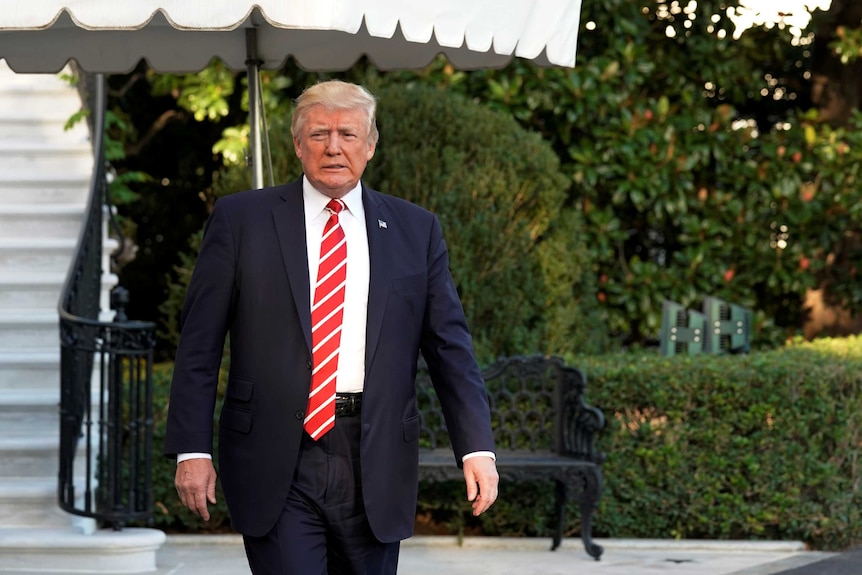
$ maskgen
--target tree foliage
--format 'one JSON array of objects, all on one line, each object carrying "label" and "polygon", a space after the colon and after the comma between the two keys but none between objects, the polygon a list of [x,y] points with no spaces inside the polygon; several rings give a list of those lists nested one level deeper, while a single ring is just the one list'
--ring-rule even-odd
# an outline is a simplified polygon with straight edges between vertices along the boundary
[{"label": "tree foliage", "polygon": [[592,292],[588,251],[582,242],[582,220],[577,212],[565,209],[567,180],[559,171],[559,160],[538,134],[527,132],[507,114],[489,110],[462,97],[432,87],[394,85],[380,90],[379,126],[383,137],[366,179],[382,191],[408,199],[440,215],[450,251],[450,263],[481,358],[537,352],[562,353],[579,349],[601,350],[603,332],[595,317],[595,299],[581,297]]},{"label": "tree foliage", "polygon": [[525,125],[542,133],[554,146],[571,183],[571,206],[586,218],[586,242],[593,255],[600,299],[607,310],[611,329],[629,343],[648,343],[659,331],[662,300],[671,299],[696,308],[704,295],[715,295],[755,309],[758,342],[775,343],[796,332],[805,319],[804,300],[807,290],[828,284],[833,302],[854,309],[861,303],[855,279],[861,256],[853,239],[859,228],[857,179],[860,154],[857,117],[845,128],[831,128],[810,106],[809,36],[794,37],[788,28],[752,29],[735,38],[736,28],[720,2],[662,3],[601,2],[588,0],[584,2],[577,67],[572,70],[544,69],[519,61],[500,71],[456,72],[443,61],[414,77],[416,82],[432,82],[469,95],[495,108],[506,110]]},{"label": "tree foliage", "polygon": [[[540,133],[556,153],[569,190],[560,219],[583,219],[583,228],[567,247],[572,252],[589,249],[596,301],[604,311],[608,328],[626,344],[650,344],[658,333],[662,300],[671,299],[696,308],[704,295],[715,295],[755,310],[757,343],[775,344],[798,332],[806,319],[805,296],[811,288],[826,287],[828,301],[856,312],[862,304],[856,277],[860,262],[857,184],[860,154],[859,117],[837,123],[819,86],[830,85],[829,93],[848,93],[859,87],[848,80],[839,60],[854,61],[859,23],[853,20],[854,2],[835,0],[830,13],[814,15],[817,36],[782,25],[737,30],[733,6],[714,0],[692,3],[583,0],[576,69],[543,69],[518,59],[502,70],[463,72],[440,60],[420,72],[382,73],[366,62],[339,76],[368,85],[374,91],[396,85],[437,85],[515,118],[527,129]],[[207,214],[198,196],[209,202],[222,188],[243,189],[248,179],[236,172],[219,173],[219,164],[241,165],[248,132],[244,124],[243,75],[230,73],[215,64],[201,75],[163,78],[146,73],[152,95],[174,107],[170,125],[196,117],[207,127],[177,150],[177,137],[149,139],[146,123],[163,118],[155,113],[132,125],[159,152],[128,166],[155,175],[145,191],[159,197],[155,211],[182,211],[188,223],[181,241],[164,239],[174,255]],[[323,76],[290,67],[264,75],[265,105],[270,121],[276,124],[289,117],[290,103],[302,88]],[[146,284],[177,260],[163,253],[160,236],[174,233],[179,227],[159,231],[142,221],[142,261],[129,266],[135,283]],[[595,297],[589,287],[560,285],[560,297]],[[177,167],[162,174],[153,166],[172,163]],[[132,105],[140,96],[129,90],[124,96]],[[149,219],[142,208],[132,219]],[[289,161],[289,153],[275,158],[275,162]],[[201,139],[210,143],[199,153]]]}]

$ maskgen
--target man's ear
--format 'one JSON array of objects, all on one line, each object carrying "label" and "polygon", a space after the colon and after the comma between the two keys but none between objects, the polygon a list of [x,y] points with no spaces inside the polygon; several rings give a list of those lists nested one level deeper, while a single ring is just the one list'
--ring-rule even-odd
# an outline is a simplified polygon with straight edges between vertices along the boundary
[{"label": "man's ear", "polygon": [[293,139],[294,148],[297,158],[301,159],[302,157],[301,149],[298,137],[294,136]]}]

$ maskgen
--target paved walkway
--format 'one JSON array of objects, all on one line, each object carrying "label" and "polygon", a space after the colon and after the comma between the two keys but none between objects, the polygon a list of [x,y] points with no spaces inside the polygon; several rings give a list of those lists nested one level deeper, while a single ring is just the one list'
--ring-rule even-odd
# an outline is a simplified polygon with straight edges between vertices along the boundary
[{"label": "paved walkway", "polygon": [[[402,545],[398,575],[660,575],[862,575],[862,549],[841,554],[806,551],[801,542],[697,541],[596,539],[606,549],[599,562],[587,555],[579,539],[567,539],[557,551],[550,551],[550,539],[477,537],[465,538],[461,545],[455,537],[421,536],[405,541]],[[170,535],[157,554],[155,575],[249,575],[241,538],[235,535]],[[0,575],[50,575],[37,568],[12,568],[0,566]],[[87,570],[78,568],[73,573],[91,575]]]},{"label": "paved walkway", "polygon": [[[403,543],[399,565],[399,575],[570,575],[580,573],[594,575],[774,575],[819,561],[839,557],[833,554],[804,551],[804,544],[794,542],[684,541],[597,539],[606,549],[601,561],[596,561],[587,555],[578,539],[567,539],[558,551],[550,552],[550,539],[504,538],[465,538],[461,547],[454,537],[413,537]],[[158,575],[245,575],[249,573],[240,537],[235,536],[169,536],[157,559]],[[787,575],[848,575],[852,572],[789,571]],[[854,573],[862,573],[862,565]]]},{"label": "paved walkway", "polygon": [[828,558],[818,562],[794,568],[781,572],[781,575],[859,575],[862,571],[862,548],[858,548]]}]

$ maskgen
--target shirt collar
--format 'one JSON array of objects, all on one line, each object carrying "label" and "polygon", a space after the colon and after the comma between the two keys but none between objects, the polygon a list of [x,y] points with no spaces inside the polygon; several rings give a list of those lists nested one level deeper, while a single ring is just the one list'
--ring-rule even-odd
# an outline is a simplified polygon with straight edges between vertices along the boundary
[{"label": "shirt collar", "polygon": [[[302,182],[303,186],[303,195],[307,217],[312,218],[317,217],[325,208],[331,198],[322,193],[312,186],[312,185],[303,174]],[[362,186],[360,181],[356,186],[341,198],[350,213],[355,215],[361,212],[363,206],[362,201]]]}]

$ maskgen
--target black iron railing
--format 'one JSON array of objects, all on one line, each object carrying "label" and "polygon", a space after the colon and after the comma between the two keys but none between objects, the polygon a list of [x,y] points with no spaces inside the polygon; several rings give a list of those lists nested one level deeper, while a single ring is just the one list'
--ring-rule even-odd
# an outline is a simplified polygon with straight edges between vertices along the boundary
[{"label": "black iron railing", "polygon": [[128,299],[126,291],[118,287],[111,292],[111,306],[116,312],[113,321],[103,321],[101,300],[103,277],[103,239],[105,218],[110,216],[103,146],[106,99],[105,78],[100,75],[91,78],[93,85],[88,92],[95,161],[86,218],[62,293],[59,305],[61,363],[59,506],[69,513],[94,518],[102,524],[118,530],[130,522],[147,521],[152,515],[152,370],[155,330],[154,323],[127,320],[124,307]]}]

